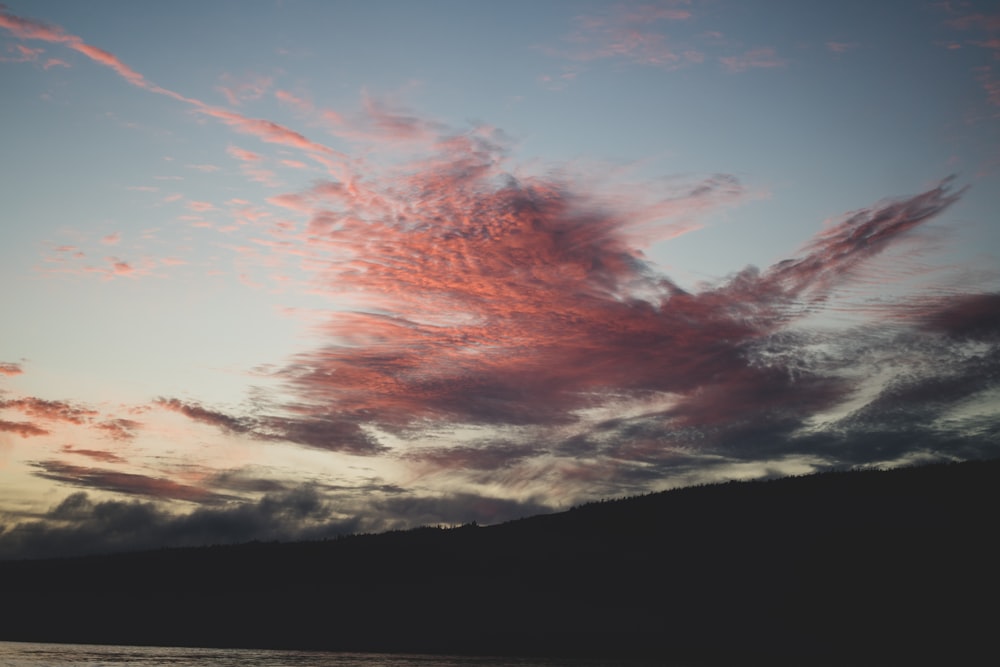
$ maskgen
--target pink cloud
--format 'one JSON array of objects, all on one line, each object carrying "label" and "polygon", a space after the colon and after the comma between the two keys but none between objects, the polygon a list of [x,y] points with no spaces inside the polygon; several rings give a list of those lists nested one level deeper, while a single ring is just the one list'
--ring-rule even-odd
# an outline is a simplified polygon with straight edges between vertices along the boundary
[{"label": "pink cloud", "polygon": [[187,203],[187,209],[197,212],[205,212],[210,211],[215,209],[215,207],[212,203],[203,201],[192,200]]},{"label": "pink cloud", "polygon": [[310,202],[310,198],[300,194],[290,193],[285,193],[267,198],[267,202],[273,205],[303,213],[309,213],[313,210],[313,206]]},{"label": "pink cloud", "polygon": [[38,57],[44,52],[44,49],[34,49],[21,44],[14,44],[7,47],[7,52],[14,54],[13,56],[0,56],[0,62],[32,62],[37,61]]},{"label": "pink cloud", "polygon": [[770,68],[783,67],[787,65],[787,60],[778,57],[772,48],[766,47],[748,51],[743,54],[738,56],[720,57],[719,60],[730,72],[739,73],[754,68]]},{"label": "pink cloud", "polygon": [[249,180],[253,182],[268,186],[273,188],[280,187],[282,183],[275,172],[272,170],[254,167],[248,164],[243,164],[242,170]]},{"label": "pink cloud", "polygon": [[90,45],[86,44],[77,38],[72,41],[68,42],[69,46],[97,62],[111,68],[121,76],[134,85],[145,88],[155,88],[146,82],[143,76],[123,63],[115,56],[106,50]]},{"label": "pink cloud", "polygon": [[63,44],[81,53],[94,61],[111,69],[132,85],[186,103],[202,114],[215,118],[239,132],[254,136],[265,142],[285,145],[321,155],[336,155],[335,151],[324,145],[311,141],[299,133],[272,121],[249,118],[238,113],[217,107],[150,83],[138,72],[129,67],[113,54],[101,48],[85,43],[80,37],[66,33],[62,28],[15,16],[5,11],[0,11],[0,25],[22,39],[32,39]]},{"label": "pink cloud", "polygon": [[396,141],[431,140],[439,135],[440,128],[433,123],[427,121],[413,114],[409,114],[398,109],[393,109],[383,101],[377,99],[366,93],[363,97],[364,118],[373,135],[383,140]]},{"label": "pink cloud", "polygon": [[108,258],[108,260],[111,265],[111,270],[114,275],[121,276],[126,276],[131,275],[135,272],[135,268],[130,263],[113,257]]},{"label": "pink cloud", "polygon": [[284,126],[269,120],[249,118],[240,114],[217,107],[200,104],[196,107],[200,113],[217,119],[241,133],[255,136],[262,141],[297,148],[308,152],[326,155],[336,155],[335,151],[326,146],[310,140],[303,135]]},{"label": "pink cloud", "polygon": [[23,370],[21,364],[9,362],[0,362],[0,375],[9,376],[14,376],[22,374]]},{"label": "pink cloud", "polygon": [[686,21],[693,16],[689,10],[667,5],[651,6],[638,6],[616,5],[604,14],[580,16],[575,20],[578,29],[566,40],[574,45],[571,50],[562,54],[574,60],[587,61],[612,58],[621,59],[635,63],[672,69],[694,62],[699,62],[704,58],[700,52],[689,47],[674,47],[667,36],[657,24],[664,22]]},{"label": "pink cloud", "polygon": [[116,245],[121,241],[121,237],[119,232],[115,232],[102,238],[100,243],[107,245]]},{"label": "pink cloud", "polygon": [[274,94],[276,99],[294,108],[303,113],[310,114],[315,111],[315,107],[313,103],[288,91],[282,90],[276,90]]},{"label": "pink cloud", "polygon": [[228,146],[227,151],[230,155],[239,160],[245,162],[259,162],[262,158],[259,154],[234,146]]},{"label": "pink cloud", "polygon": [[[304,265],[316,271],[324,292],[341,300],[357,298],[358,312],[338,312],[322,327],[329,344],[298,355],[277,375],[296,400],[277,413],[243,425],[264,437],[359,453],[379,451],[364,428],[367,424],[402,436],[450,423],[570,428],[584,411],[652,396],[671,396],[656,413],[647,447],[696,431],[708,442],[738,428],[778,429],[842,402],[855,387],[836,374],[809,371],[795,377],[784,369],[756,365],[749,352],[825,305],[836,291],[867,281],[875,259],[959,199],[946,182],[926,192],[859,211],[820,232],[797,257],[762,270],[748,269],[717,285],[688,292],[646,263],[641,248],[689,231],[705,213],[746,197],[745,189],[731,176],[717,175],[687,183],[679,182],[651,197],[649,188],[602,185],[581,178],[515,177],[504,171],[504,146],[487,131],[434,139],[435,153],[386,173],[357,175],[353,182],[326,181],[269,201],[308,214]],[[480,471],[502,460],[516,467],[543,454],[535,450],[461,446],[415,452],[409,460],[429,468]],[[273,243],[274,253],[292,251]]]},{"label": "pink cloud", "polygon": [[218,172],[221,168],[219,166],[210,164],[187,164],[186,168],[199,171],[206,173]]}]

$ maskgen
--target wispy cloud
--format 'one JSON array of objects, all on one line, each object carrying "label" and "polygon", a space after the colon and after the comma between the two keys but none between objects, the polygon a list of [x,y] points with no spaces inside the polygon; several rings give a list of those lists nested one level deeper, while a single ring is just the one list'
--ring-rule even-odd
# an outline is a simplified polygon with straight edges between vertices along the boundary
[{"label": "wispy cloud", "polygon": [[234,146],[230,146],[226,149],[228,153],[235,158],[243,162],[259,162],[262,158],[259,154]]},{"label": "wispy cloud", "polygon": [[856,42],[828,41],[825,45],[830,52],[837,54],[842,54],[856,49],[860,47],[860,44]]},{"label": "wispy cloud", "polygon": [[256,137],[265,142],[290,146],[321,155],[334,155],[335,151],[324,145],[311,141],[301,134],[270,120],[250,118],[239,113],[206,103],[154,84],[110,52],[87,43],[80,37],[68,33],[60,27],[16,16],[4,10],[0,10],[0,28],[5,28],[19,38],[62,44],[84,55],[93,61],[112,70],[132,85],[171,98],[189,105],[197,112],[216,119],[239,132]]},{"label": "wispy cloud", "polygon": [[[992,52],[994,60],[1000,59],[1000,13],[994,14],[973,13],[969,14],[962,13],[963,7],[956,9],[949,7],[949,14],[955,17],[947,19],[947,24],[952,28],[968,35],[962,42],[966,45],[984,49]],[[973,68],[973,74],[980,83],[986,95],[986,102],[992,106],[1000,107],[1000,81],[994,71],[994,66],[990,64],[982,64]]]},{"label": "wispy cloud", "polygon": [[107,469],[78,466],[55,460],[39,461],[33,465],[38,469],[37,475],[44,478],[69,484],[133,495],[138,495],[156,498],[196,502],[203,503],[222,500],[223,497],[203,488],[179,483],[169,479]]},{"label": "wispy cloud", "polygon": [[575,18],[575,31],[566,38],[567,47],[560,49],[546,49],[550,54],[584,62],[607,59],[615,59],[636,64],[672,69],[694,62],[701,62],[705,56],[694,48],[675,45],[664,31],[670,22],[686,21],[692,18],[688,2],[675,2],[656,5],[614,5],[602,13],[585,15]]},{"label": "wispy cloud", "polygon": [[142,426],[141,422],[127,418],[113,417],[93,424],[93,428],[101,432],[108,437],[117,441],[125,441],[133,439],[136,435],[136,433]]},{"label": "wispy cloud", "polygon": [[253,428],[253,420],[244,420],[219,412],[210,410],[194,403],[184,402],[174,398],[159,398],[154,401],[154,405],[167,410],[181,414],[195,421],[218,427],[231,433],[241,434],[250,432]]},{"label": "wispy cloud", "polygon": [[28,47],[22,44],[12,44],[7,47],[6,52],[11,55],[0,56],[0,62],[33,62],[38,60],[39,56],[45,52],[44,49]]},{"label": "wispy cloud", "polygon": [[200,213],[214,210],[216,207],[211,202],[194,200],[190,200],[187,204],[187,208],[192,211]]},{"label": "wispy cloud", "polygon": [[738,73],[757,68],[774,68],[783,67],[789,64],[787,60],[778,56],[773,48],[764,47],[747,51],[740,55],[720,57],[719,61],[729,72]]},{"label": "wispy cloud", "polygon": [[260,99],[267,93],[274,83],[273,77],[259,74],[248,74],[244,76],[236,76],[229,74],[224,74],[221,78],[221,83],[217,88],[232,106],[239,106],[244,102]]},{"label": "wispy cloud", "polygon": [[64,445],[60,450],[66,454],[73,454],[97,460],[106,463],[126,463],[125,459],[115,453],[104,450],[98,450],[82,448],[77,448],[71,445]]},{"label": "wispy cloud", "polygon": [[20,363],[6,362],[0,362],[0,375],[9,376],[15,376],[23,373],[22,365]]}]

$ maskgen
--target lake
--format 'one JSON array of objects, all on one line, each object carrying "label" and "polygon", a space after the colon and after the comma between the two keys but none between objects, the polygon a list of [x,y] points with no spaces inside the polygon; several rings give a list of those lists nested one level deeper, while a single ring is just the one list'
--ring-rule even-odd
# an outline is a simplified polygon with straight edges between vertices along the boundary
[{"label": "lake", "polygon": [[607,660],[518,658],[502,657],[419,655],[323,652],[172,647],[153,647],[5,642],[0,641],[0,667],[110,667],[143,665],[148,666],[201,667],[211,665],[217,667],[513,667],[650,667],[653,663]]}]

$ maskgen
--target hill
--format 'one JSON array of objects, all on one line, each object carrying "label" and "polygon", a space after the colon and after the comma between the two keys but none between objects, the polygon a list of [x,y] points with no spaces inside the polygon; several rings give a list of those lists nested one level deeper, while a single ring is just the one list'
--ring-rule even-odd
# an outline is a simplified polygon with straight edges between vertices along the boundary
[{"label": "hill", "polygon": [[1000,504],[1000,461],[993,460],[878,471],[854,471],[690,488],[600,503],[488,527],[433,528],[292,544],[262,543],[62,559],[0,562],[0,640],[454,653],[613,656],[724,664],[977,664],[978,655],[996,655],[991,640],[1000,620],[997,527]]}]

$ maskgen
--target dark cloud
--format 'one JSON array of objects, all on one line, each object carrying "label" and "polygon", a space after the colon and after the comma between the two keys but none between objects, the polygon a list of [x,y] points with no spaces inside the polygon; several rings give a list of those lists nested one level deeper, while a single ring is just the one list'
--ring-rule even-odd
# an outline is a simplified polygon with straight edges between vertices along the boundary
[{"label": "dark cloud", "polygon": [[268,494],[254,502],[233,502],[211,507],[202,507],[185,514],[178,514],[152,502],[108,500],[95,502],[86,492],[73,493],[41,516],[0,529],[0,558],[31,558],[76,555],[159,548],[278,540],[283,541],[321,539],[363,532],[371,532],[422,525],[454,525],[471,522],[496,523],[537,514],[549,509],[542,504],[463,493],[426,497],[399,493],[399,489],[373,488],[374,497],[365,499],[363,514],[344,513],[344,506],[359,506],[359,495],[367,495],[362,488],[352,488],[340,496],[326,497],[315,486],[300,486],[293,489]]},{"label": "dark cloud", "polygon": [[544,450],[536,445],[513,443],[488,442],[475,446],[462,446],[425,448],[408,451],[402,456],[406,459],[427,464],[436,469],[489,470],[497,470],[508,467],[524,459],[538,455]]},{"label": "dark cloud", "polygon": [[104,450],[99,450],[75,448],[71,445],[64,445],[61,449],[62,452],[69,454],[75,454],[91,458],[106,463],[124,463],[125,459],[115,453]]},{"label": "dark cloud", "polygon": [[997,342],[1000,338],[1000,293],[985,293],[981,294],[958,295],[949,298],[928,303],[919,316],[921,323],[925,329],[956,339],[986,342]]},{"label": "dark cloud", "polygon": [[19,523],[0,533],[0,557],[11,558],[63,556],[157,548],[245,542],[255,540],[318,539],[356,532],[359,524],[356,519],[339,519],[328,505],[312,489],[303,489],[267,496],[254,503],[235,504],[212,508],[200,508],[188,514],[172,513],[151,502],[93,501],[84,491],[72,494],[37,520]]},{"label": "dark cloud", "polygon": [[279,440],[332,451],[342,451],[359,455],[369,455],[387,450],[363,430],[361,420],[338,414],[324,414],[314,408],[304,410],[296,406],[286,406],[288,414],[301,413],[301,417],[268,414],[261,412],[255,415],[234,416],[218,410],[210,409],[191,401],[185,402],[175,398],[160,398],[153,402],[157,406],[183,415],[194,421],[216,427],[226,433],[251,437],[264,440]]},{"label": "dark cloud", "polygon": [[225,498],[204,488],[180,483],[161,477],[152,477],[135,473],[129,473],[106,469],[78,466],[54,460],[34,462],[39,477],[74,485],[133,495],[140,495],[148,497],[206,503],[221,501]]},{"label": "dark cloud", "polygon": [[195,421],[217,427],[227,432],[237,434],[245,434],[251,432],[255,425],[255,420],[248,418],[239,418],[220,412],[211,410],[192,402],[185,402],[175,398],[161,398],[155,399],[154,404],[167,410],[179,413]]}]

